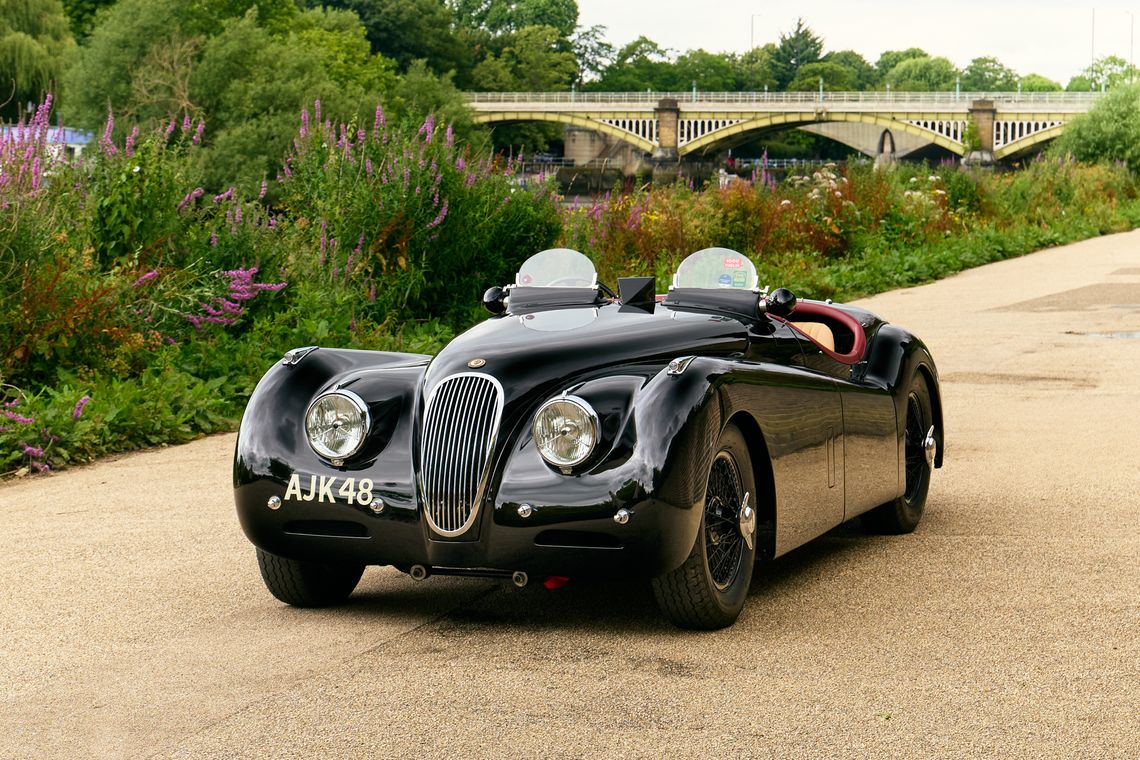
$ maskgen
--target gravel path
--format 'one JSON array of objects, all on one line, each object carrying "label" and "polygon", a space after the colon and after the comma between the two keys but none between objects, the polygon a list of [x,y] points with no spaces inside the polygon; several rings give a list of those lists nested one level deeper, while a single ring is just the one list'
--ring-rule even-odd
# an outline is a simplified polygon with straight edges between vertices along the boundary
[{"label": "gravel path", "polygon": [[0,757],[977,757],[1136,758],[1140,738],[1140,231],[1103,238],[977,269],[928,286],[885,294],[861,303],[924,337],[940,366],[947,423],[947,466],[935,474],[925,520],[912,536],[877,538],[848,525],[777,561],[758,577],[739,624],[716,634],[680,632],[661,620],[645,587],[633,584],[572,584],[557,592],[438,577],[419,585],[391,569],[370,568],[349,605],[330,611],[298,611],[280,605],[262,588],[252,548],[238,529],[229,485],[232,435],[139,454],[47,477],[0,485]]}]

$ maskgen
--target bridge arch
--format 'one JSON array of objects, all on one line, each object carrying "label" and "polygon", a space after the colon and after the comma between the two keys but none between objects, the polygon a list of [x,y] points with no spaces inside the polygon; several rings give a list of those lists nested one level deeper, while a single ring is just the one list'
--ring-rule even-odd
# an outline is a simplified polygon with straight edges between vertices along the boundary
[{"label": "bridge arch", "polygon": [[1059,124],[1052,127],[1035,132],[1027,136],[1004,145],[994,150],[994,159],[999,160],[1017,155],[1026,152],[1035,147],[1057,138],[1064,131],[1066,124]]},{"label": "bridge arch", "polygon": [[656,144],[627,130],[607,123],[600,119],[618,120],[627,118],[631,120],[644,118],[644,114],[631,113],[627,114],[619,113],[591,114],[585,115],[554,111],[521,111],[513,112],[476,113],[473,122],[479,124],[514,122],[548,122],[565,124],[591,130],[614,137],[630,144],[643,152],[650,153],[656,149]]},{"label": "bridge arch", "polygon": [[[964,145],[940,134],[899,119],[875,114],[855,112],[829,111],[813,112],[791,112],[766,114],[708,134],[681,146],[678,152],[682,156],[697,152],[701,152],[748,132],[786,129],[826,122],[840,122],[872,124],[890,130],[911,134],[960,156],[965,154]],[[936,116],[941,119],[943,115],[921,114],[925,118]]]}]

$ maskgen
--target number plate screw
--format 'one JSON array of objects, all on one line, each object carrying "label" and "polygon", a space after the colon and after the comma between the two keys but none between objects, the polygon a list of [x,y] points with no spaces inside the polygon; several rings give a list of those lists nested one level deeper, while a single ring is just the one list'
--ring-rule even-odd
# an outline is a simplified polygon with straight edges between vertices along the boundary
[{"label": "number plate screw", "polygon": [[270,510],[278,510],[282,504],[282,499],[278,496],[273,496],[268,499],[267,506]]},{"label": "number plate screw", "polygon": [[385,508],[385,505],[382,499],[378,498],[373,499],[369,505],[370,509],[376,514],[379,514],[383,512]]}]

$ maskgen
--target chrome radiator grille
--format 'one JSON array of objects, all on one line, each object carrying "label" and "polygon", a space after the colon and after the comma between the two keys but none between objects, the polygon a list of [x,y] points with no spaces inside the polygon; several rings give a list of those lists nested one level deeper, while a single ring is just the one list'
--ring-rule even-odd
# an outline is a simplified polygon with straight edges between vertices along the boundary
[{"label": "chrome radiator grille", "polygon": [[453,537],[463,534],[474,524],[490,470],[494,442],[497,435],[503,404],[503,389],[494,378],[478,373],[461,373],[445,379],[436,387],[426,403],[421,448],[420,481],[426,516],[433,530],[442,536]]}]

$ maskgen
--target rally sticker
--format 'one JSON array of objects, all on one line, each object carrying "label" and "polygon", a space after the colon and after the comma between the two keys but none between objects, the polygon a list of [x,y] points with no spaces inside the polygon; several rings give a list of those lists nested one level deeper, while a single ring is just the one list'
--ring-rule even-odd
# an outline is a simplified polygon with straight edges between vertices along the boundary
[{"label": "rally sticker", "polygon": [[742,259],[738,258],[726,258],[724,260],[723,267],[727,269],[737,269],[741,268],[743,264]]},{"label": "rally sticker", "polygon": [[284,497],[285,501],[309,502],[358,504],[367,507],[373,500],[373,480],[367,479],[343,478],[337,488],[337,478],[330,476],[308,476],[307,482],[303,483],[300,475],[295,473],[290,477]]}]

